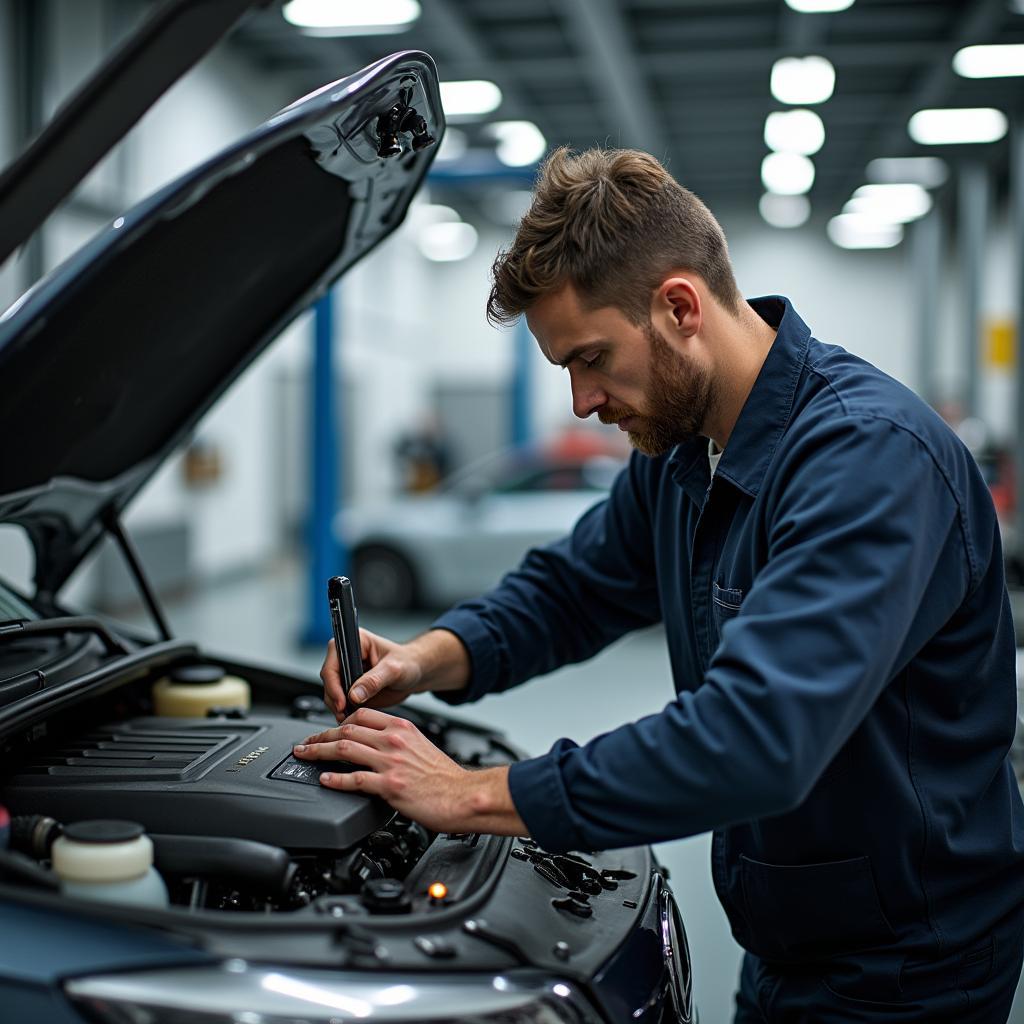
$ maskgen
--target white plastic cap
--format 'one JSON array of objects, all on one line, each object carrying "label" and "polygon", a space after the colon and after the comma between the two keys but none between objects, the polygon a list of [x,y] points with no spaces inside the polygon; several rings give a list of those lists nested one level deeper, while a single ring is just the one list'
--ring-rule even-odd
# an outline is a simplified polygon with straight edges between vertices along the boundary
[{"label": "white plastic cap", "polygon": [[128,881],[143,876],[153,865],[153,844],[140,825],[123,821],[101,820],[77,823],[67,826],[64,834],[55,841],[52,848],[52,862],[54,871],[64,880],[78,882],[107,882]]}]

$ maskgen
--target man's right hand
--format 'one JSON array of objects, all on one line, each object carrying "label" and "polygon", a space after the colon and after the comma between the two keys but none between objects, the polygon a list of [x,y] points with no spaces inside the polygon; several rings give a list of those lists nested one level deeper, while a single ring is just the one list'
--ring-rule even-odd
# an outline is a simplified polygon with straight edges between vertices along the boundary
[{"label": "man's right hand", "polygon": [[326,656],[320,675],[324,685],[324,700],[339,722],[359,706],[383,708],[400,703],[422,683],[424,677],[420,661],[408,645],[396,643],[360,628],[361,657],[368,670],[353,684],[351,693],[352,705],[347,707],[343,690],[337,653],[333,639],[328,643]]}]

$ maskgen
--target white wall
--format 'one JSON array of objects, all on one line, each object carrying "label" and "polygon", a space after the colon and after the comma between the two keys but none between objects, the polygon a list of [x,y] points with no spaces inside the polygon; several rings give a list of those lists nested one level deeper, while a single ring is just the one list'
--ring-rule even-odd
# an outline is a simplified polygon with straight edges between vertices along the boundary
[{"label": "white wall", "polygon": [[722,213],[721,217],[740,289],[746,297],[777,293],[787,296],[820,341],[840,345],[913,387],[915,328],[912,312],[912,283],[905,244],[891,250],[852,251],[839,249],[826,237],[823,224],[815,219],[799,229],[778,229],[770,227],[755,213]]},{"label": "white wall", "polygon": [[[748,296],[772,293],[787,294],[820,340],[845,346],[913,387],[915,383],[913,298],[905,247],[882,252],[850,252],[839,249],[828,240],[821,224],[790,231],[770,228],[755,214],[727,211],[721,214],[741,290]],[[508,379],[513,365],[513,330],[497,331],[487,324],[484,311],[489,287],[489,268],[498,248],[508,243],[509,235],[494,230],[484,231],[473,257],[458,264],[430,264],[431,297],[428,330],[434,337],[428,374],[445,379],[472,380],[490,384]],[[534,427],[542,434],[573,423],[568,375],[548,363],[536,349],[531,367],[534,402]]]},{"label": "white wall", "polygon": [[[840,345],[866,359],[909,386],[919,389],[917,350],[918,310],[909,240],[890,250],[843,251],[828,239],[821,219],[792,231],[769,227],[753,210],[716,210],[726,232],[740,289],[747,297],[778,292],[788,296],[820,341]],[[508,237],[497,231],[484,231],[474,256],[459,264],[430,265],[434,344],[429,373],[439,377],[493,384],[512,373],[513,332],[495,332],[484,318],[490,264],[498,247],[507,244]],[[939,336],[932,341],[931,353],[939,396],[956,397],[964,382],[960,313],[961,277],[947,229],[945,258],[940,293]],[[986,257],[981,319],[1013,319],[1016,255],[1006,207],[994,211]],[[537,351],[532,366],[535,428],[548,433],[572,421],[567,375],[549,365]],[[1013,437],[1013,379],[1009,372],[987,369],[983,375],[986,417],[999,438]]]}]

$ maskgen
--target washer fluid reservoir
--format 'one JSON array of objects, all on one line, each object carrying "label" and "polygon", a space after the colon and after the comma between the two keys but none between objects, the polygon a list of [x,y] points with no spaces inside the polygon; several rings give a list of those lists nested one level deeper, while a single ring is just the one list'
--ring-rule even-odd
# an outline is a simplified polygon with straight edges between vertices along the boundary
[{"label": "washer fluid reservoir", "polygon": [[202,664],[178,667],[167,677],[160,679],[153,687],[152,693],[155,714],[159,716],[178,717],[205,717],[210,710],[216,708],[241,708],[248,711],[251,704],[250,688],[248,682],[237,676],[228,675],[219,666]]},{"label": "washer fluid reservoir", "polygon": [[141,825],[133,822],[112,820],[93,820],[66,825],[63,834],[54,841],[51,853],[53,869],[60,878],[62,891],[70,896],[103,901],[157,907],[168,906],[168,893],[163,880],[153,866],[153,844]]}]

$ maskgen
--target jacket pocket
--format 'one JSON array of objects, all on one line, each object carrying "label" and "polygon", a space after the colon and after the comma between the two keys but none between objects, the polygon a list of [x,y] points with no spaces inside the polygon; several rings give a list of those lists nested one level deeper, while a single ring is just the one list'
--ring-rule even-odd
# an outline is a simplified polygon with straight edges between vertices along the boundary
[{"label": "jacket pocket", "polygon": [[758,861],[740,854],[741,876],[744,902],[751,930],[752,952],[764,958],[796,962],[808,962],[890,944],[896,937],[882,910],[869,858],[865,856],[839,861],[805,865],[774,865]]},{"label": "jacket pocket", "polygon": [[738,614],[744,596],[743,591],[738,589],[721,587],[717,582],[713,582],[712,589],[712,600],[713,618],[718,638],[721,639],[721,633],[724,623]]}]

